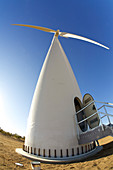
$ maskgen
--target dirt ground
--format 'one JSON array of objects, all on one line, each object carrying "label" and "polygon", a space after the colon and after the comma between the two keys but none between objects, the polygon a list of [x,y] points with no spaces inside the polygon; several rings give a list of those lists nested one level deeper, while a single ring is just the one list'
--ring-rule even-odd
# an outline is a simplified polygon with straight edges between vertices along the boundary
[{"label": "dirt ground", "polygon": [[[102,151],[96,155],[87,160],[83,162],[80,162],[68,164],[45,164],[41,163],[41,169],[44,170],[66,170],[71,169],[80,170],[100,170],[98,169],[104,170],[113,169],[113,138],[111,137],[107,137],[105,138],[100,140],[99,143],[104,147]],[[23,142],[19,141],[18,140],[11,137],[6,136],[0,133],[0,170],[11,170],[24,169],[31,170],[30,160],[27,159],[16,153],[15,150],[17,148],[22,148]],[[19,163],[23,164],[23,167],[22,167],[15,165],[15,163]]]}]

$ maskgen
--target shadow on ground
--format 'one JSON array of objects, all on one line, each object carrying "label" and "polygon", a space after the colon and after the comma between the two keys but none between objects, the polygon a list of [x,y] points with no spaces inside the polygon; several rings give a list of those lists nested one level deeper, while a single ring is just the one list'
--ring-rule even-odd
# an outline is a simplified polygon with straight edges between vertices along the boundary
[{"label": "shadow on ground", "polygon": [[89,161],[101,158],[111,155],[113,155],[113,142],[108,143],[101,146],[103,146],[103,149],[98,153],[96,155],[86,159],[85,161]]},{"label": "shadow on ground", "polygon": [[[111,142],[103,145],[102,144],[103,148],[100,152],[93,156],[89,158],[85,159],[84,159],[81,161],[73,161],[69,163],[65,162],[67,163],[48,163],[51,164],[69,164],[78,163],[82,162],[91,161],[102,158],[112,155],[113,155],[113,141]],[[45,163],[43,164],[49,164],[47,163],[43,162]]]}]

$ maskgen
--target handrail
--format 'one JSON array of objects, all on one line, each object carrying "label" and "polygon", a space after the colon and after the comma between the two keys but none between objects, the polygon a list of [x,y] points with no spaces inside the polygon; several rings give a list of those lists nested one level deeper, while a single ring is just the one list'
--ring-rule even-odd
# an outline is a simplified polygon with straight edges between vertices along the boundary
[{"label": "handrail", "polygon": [[104,108],[104,106],[113,108],[113,106],[109,106],[111,104],[112,105],[113,105],[112,103],[104,102],[102,102],[96,101],[95,100],[93,101],[86,106],[82,108],[82,109],[75,113],[76,114],[80,113],[82,111],[92,104],[92,103],[96,103],[94,102],[99,103],[109,104],[109,105],[103,105],[99,108],[96,110],[100,110],[103,106]]},{"label": "handrail", "polygon": [[113,105],[113,103],[106,102],[96,101],[94,102],[99,103],[111,105]]},{"label": "handrail", "polygon": [[[101,125],[103,125],[102,118],[104,118],[106,115],[110,124],[111,122],[109,116],[113,117],[113,115],[107,112],[107,111],[106,107],[113,108],[113,103],[103,102],[97,101],[93,101],[86,106],[82,108],[82,109],[75,113],[75,116],[77,116],[77,114],[81,112],[91,105],[92,103],[96,103],[103,104],[101,107],[97,108],[96,107],[96,112],[86,118],[85,118],[82,120],[78,122],[76,122],[77,124],[77,128],[79,124],[83,122],[84,122],[92,117],[97,114],[99,115]],[[103,107],[105,112],[101,112],[98,110],[102,109]],[[101,117],[100,114],[101,114],[105,115]],[[90,129],[86,130],[89,131],[89,130]],[[84,133],[83,131],[82,133]],[[78,135],[79,137],[79,134]]]},{"label": "handrail", "polygon": [[78,114],[79,113],[85,109],[90,105],[95,102],[93,100],[92,102],[88,104],[88,105],[84,107],[80,110],[77,112],[75,113]]},{"label": "handrail", "polygon": [[107,116],[107,115],[113,117],[113,115],[111,114],[102,112],[98,112],[98,113],[103,114]]},{"label": "handrail", "polygon": [[106,105],[102,105],[101,107],[96,110],[99,110],[103,107],[108,107],[113,108],[113,106]]},{"label": "handrail", "polygon": [[108,107],[113,108],[113,106],[105,105],[104,106]]},{"label": "handrail", "polygon": [[99,110],[105,106],[103,105],[96,110]]},{"label": "handrail", "polygon": [[101,119],[105,117],[107,115],[103,115],[105,116],[100,117]]},{"label": "handrail", "polygon": [[93,116],[99,112],[95,112],[95,113],[88,117],[77,123],[79,124],[85,121]]}]

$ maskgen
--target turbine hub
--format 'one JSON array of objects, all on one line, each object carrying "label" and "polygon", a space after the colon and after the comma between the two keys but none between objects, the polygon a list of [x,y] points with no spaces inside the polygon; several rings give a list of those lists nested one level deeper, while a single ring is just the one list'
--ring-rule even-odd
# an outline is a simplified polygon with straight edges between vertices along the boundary
[{"label": "turbine hub", "polygon": [[56,37],[60,36],[59,35],[59,31],[61,30],[57,30],[55,34]]}]

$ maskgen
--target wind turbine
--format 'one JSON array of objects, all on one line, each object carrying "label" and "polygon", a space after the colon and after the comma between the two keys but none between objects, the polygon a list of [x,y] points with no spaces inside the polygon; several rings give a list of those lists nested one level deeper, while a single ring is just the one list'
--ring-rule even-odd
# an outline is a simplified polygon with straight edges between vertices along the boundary
[{"label": "wind turbine", "polygon": [[83,120],[83,112],[81,112],[76,116],[75,116],[78,110],[82,105],[82,96],[77,82],[71,67],[69,63],[65,53],[58,39],[58,36],[74,38],[89,42],[107,49],[109,48],[93,40],[84,37],[69,33],[59,31],[59,30],[56,31],[51,29],[37,26],[20,24],[13,24],[11,25],[23,26],[33,28],[47,32],[53,33],[55,34],[47,54],[41,70],[32,101],[28,120],[26,137],[25,140],[25,144],[22,149],[16,149],[16,152],[22,155],[31,159],[46,162],[53,162],[57,163],[70,162],[81,160],[95,154],[103,148],[100,146],[96,146],[94,141],[89,142],[80,144],[79,141],[79,134],[87,130],[86,122],[79,124],[77,123]]}]

